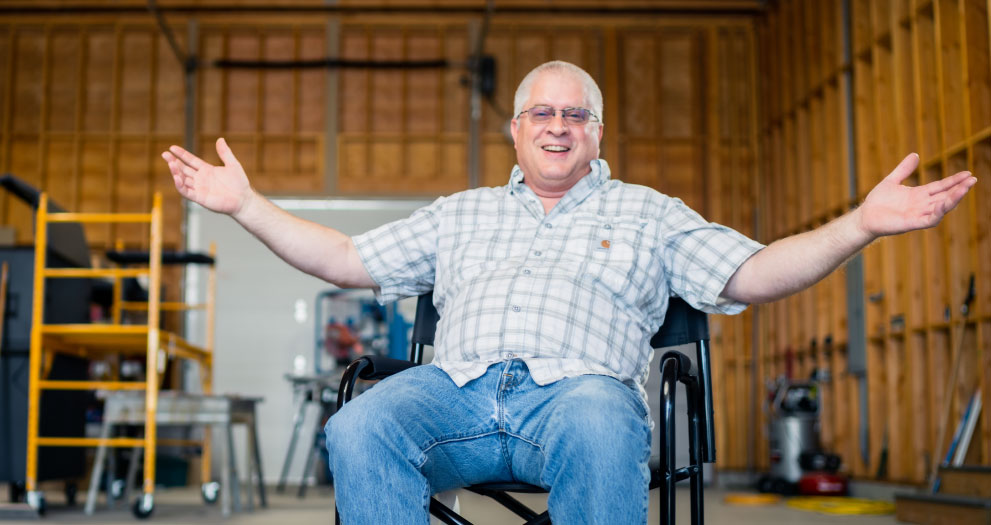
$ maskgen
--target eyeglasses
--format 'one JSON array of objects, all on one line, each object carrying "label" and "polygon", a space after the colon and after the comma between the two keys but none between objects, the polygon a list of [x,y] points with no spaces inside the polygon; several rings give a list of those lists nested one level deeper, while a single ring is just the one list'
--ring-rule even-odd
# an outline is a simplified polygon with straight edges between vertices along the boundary
[{"label": "eyeglasses", "polygon": [[549,121],[560,111],[565,122],[572,124],[584,124],[591,120],[596,122],[600,119],[588,109],[577,107],[564,108],[559,111],[549,106],[542,105],[538,105],[521,112],[517,115],[517,119],[524,114],[527,114],[532,122],[537,123],[544,123]]}]

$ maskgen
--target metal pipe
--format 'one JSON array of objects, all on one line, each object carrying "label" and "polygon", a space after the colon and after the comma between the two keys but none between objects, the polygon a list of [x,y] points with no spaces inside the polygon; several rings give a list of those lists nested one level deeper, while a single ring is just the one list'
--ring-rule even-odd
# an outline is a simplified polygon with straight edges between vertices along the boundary
[{"label": "metal pipe", "polygon": [[155,0],[148,0],[147,7],[148,11],[152,14],[177,59],[181,63],[185,62],[186,56],[179,47],[176,39],[173,33],[166,23],[163,16],[157,7]]},{"label": "metal pipe", "polygon": [[[469,104],[468,141],[467,161],[468,165],[468,188],[476,188],[480,186],[480,168],[481,130],[480,122],[481,118],[481,104],[482,100],[480,90],[481,79],[476,66],[470,69],[470,85],[471,91]],[[482,32],[477,21],[472,21],[469,25],[469,33],[474,40],[479,41]],[[481,57],[477,56],[472,59],[477,61]]]},{"label": "metal pipe", "polygon": [[674,476],[676,455],[676,432],[675,401],[679,371],[679,363],[677,359],[663,359],[661,366],[661,423],[659,427],[659,441],[661,449],[661,473],[663,480],[660,495],[660,523],[675,523],[675,489],[676,481]]},{"label": "metal pipe", "polygon": [[[861,458],[865,464],[869,464],[869,405],[867,391],[866,331],[864,313],[864,274],[862,254],[858,254],[850,260],[845,269],[847,306],[848,332],[847,344],[848,370],[859,378],[859,403],[860,407],[859,436]],[[843,59],[846,67],[843,72],[847,141],[848,196],[851,203],[855,203],[858,197],[857,190],[856,135],[853,86],[854,80],[854,65],[853,61],[851,7],[850,0],[842,0],[842,11]]]},{"label": "metal pipe", "polygon": [[323,68],[336,69],[435,69],[451,67],[452,63],[445,59],[409,60],[356,60],[333,58],[322,58],[324,59],[300,60],[251,60],[219,59],[213,62],[214,67],[225,69],[319,69]]},{"label": "metal pipe", "polygon": [[702,399],[704,420],[704,425],[702,425],[703,437],[702,462],[714,463],[716,459],[716,450],[714,428],[714,412],[712,396],[711,371],[711,360],[708,345],[708,341],[703,339],[696,343],[697,359],[700,383],[703,391]]}]

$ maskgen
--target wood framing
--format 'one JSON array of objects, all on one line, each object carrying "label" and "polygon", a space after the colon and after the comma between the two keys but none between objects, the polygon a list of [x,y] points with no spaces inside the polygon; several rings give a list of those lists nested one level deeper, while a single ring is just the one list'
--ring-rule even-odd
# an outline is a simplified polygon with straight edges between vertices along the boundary
[{"label": "wood framing", "polygon": [[[919,185],[965,169],[985,178],[991,171],[991,33],[989,0],[850,0],[850,60],[844,60],[843,0],[718,1],[687,3],[626,0],[605,4],[582,0],[513,1],[492,17],[484,50],[497,59],[496,92],[482,107],[480,147],[481,184],[504,185],[516,157],[506,134],[516,84],[532,66],[556,57],[585,67],[603,89],[605,134],[601,150],[617,178],[650,186],[682,199],[703,215],[767,242],[827,223],[849,210],[910,151],[919,152],[922,166],[907,182]],[[484,13],[483,0],[377,2],[378,12],[361,11],[360,2],[280,1],[278,11],[247,0],[230,12],[211,11],[210,2],[161,1],[181,48],[194,21],[199,64],[193,141],[199,154],[216,163],[213,141],[224,135],[260,190],[273,195],[433,196],[468,188],[469,99],[464,68],[413,70],[340,70],[332,87],[320,69],[224,69],[211,66],[216,59],[313,60],[337,48],[342,58],[388,60],[442,58],[461,65],[473,51],[472,31]],[[866,414],[860,414],[860,380],[848,370],[847,278],[840,272],[802,293],[737,317],[712,319],[719,468],[747,469],[767,466],[765,384],[782,374],[802,378],[821,371],[823,447],[844,456],[844,470],[858,477],[922,484],[937,447],[939,420],[948,413],[954,426],[968,397],[979,387],[991,407],[991,185],[983,180],[939,228],[878,241],[864,252],[864,302],[867,337]],[[158,154],[170,144],[182,144],[185,126],[183,68],[139,0],[73,17],[54,16],[48,0],[18,11],[0,8],[0,167],[40,186],[67,209],[125,213],[149,208],[154,192],[163,191],[164,246],[181,246],[183,209]],[[91,224],[85,232],[94,247],[148,244],[147,230],[128,225]],[[32,239],[30,210],[6,197],[0,199],[0,223],[14,227],[21,242]],[[972,445],[973,461],[991,463],[991,422],[982,417]],[[943,399],[953,353],[960,351],[964,372],[949,399]],[[977,292],[966,317],[961,311],[971,273]],[[106,6],[106,0],[75,0],[58,6]],[[861,458],[861,431],[867,432],[867,458]],[[852,76],[852,101],[845,93],[847,73]]]},{"label": "wood framing", "polygon": [[[770,157],[763,178],[777,188],[768,195],[782,210],[762,209],[768,241],[828,221],[854,204],[845,201],[845,124],[837,120],[847,103],[835,90],[845,70],[852,71],[857,193],[859,200],[909,152],[919,152],[923,164],[907,183],[924,184],[962,170],[988,174],[991,151],[991,114],[988,1],[984,0],[877,0],[850,2],[852,62],[842,64],[841,0],[812,3],[785,1],[774,4],[759,25],[758,38],[773,47],[787,45],[791,52],[760,49],[762,76],[770,80],[761,86],[761,99],[770,101],[761,117],[762,152]],[[856,391],[843,386],[855,380],[845,371],[845,330],[841,280],[831,276],[808,292],[832,306],[787,299],[783,304],[794,315],[778,317],[789,326],[768,328],[764,363],[776,363],[783,354],[800,356],[816,353],[811,341],[833,340],[830,359],[817,362],[829,371],[823,410],[824,445],[844,457],[846,470],[858,476],[922,484],[934,454],[942,458],[949,440],[937,450],[937,429],[944,416],[955,426],[967,400],[978,387],[986,398],[991,390],[988,371],[989,254],[987,226],[991,221],[986,187],[977,189],[936,229],[881,240],[864,251],[868,373],[869,456],[866,462],[860,460],[860,419],[849,414],[857,408]],[[969,458],[983,465],[991,461],[991,426],[982,418]],[[963,372],[949,400],[943,398],[953,353],[960,351]],[[965,317],[961,310],[971,274],[975,276],[977,296]],[[816,22],[802,27],[794,21],[811,17]],[[807,135],[812,138],[812,150],[800,146]],[[766,366],[765,380],[778,371]],[[886,468],[878,468],[883,454],[888,457]],[[807,319],[816,319],[810,334]],[[824,157],[829,168],[819,171]]]}]

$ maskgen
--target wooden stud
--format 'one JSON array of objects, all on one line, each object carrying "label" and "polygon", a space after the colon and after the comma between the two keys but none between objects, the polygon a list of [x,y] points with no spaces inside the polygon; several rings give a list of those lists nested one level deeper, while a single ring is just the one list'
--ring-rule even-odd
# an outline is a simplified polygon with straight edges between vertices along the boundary
[{"label": "wooden stud", "polygon": [[703,122],[704,146],[706,152],[701,158],[710,160],[698,169],[705,179],[704,187],[706,191],[700,195],[700,201],[705,203],[704,209],[713,210],[707,213],[702,210],[698,211],[721,223],[727,223],[726,218],[721,215],[723,211],[719,196],[723,177],[727,176],[721,172],[722,165],[719,160],[723,154],[720,114],[727,112],[720,104],[720,88],[723,81],[720,69],[719,38],[714,27],[710,27],[703,36],[703,74],[705,79],[702,83],[703,105],[720,109],[706,112]]},{"label": "wooden stud", "polygon": [[[114,50],[111,89],[110,116],[109,125],[108,156],[109,162],[107,167],[110,187],[108,194],[109,207],[113,212],[121,211],[116,208],[118,196],[118,186],[119,182],[117,161],[119,150],[121,102],[121,87],[123,72],[122,61],[123,31],[121,25],[114,25],[113,38],[113,44]],[[109,224],[108,237],[102,242],[109,244],[110,240],[118,237],[117,229],[113,224]]]}]

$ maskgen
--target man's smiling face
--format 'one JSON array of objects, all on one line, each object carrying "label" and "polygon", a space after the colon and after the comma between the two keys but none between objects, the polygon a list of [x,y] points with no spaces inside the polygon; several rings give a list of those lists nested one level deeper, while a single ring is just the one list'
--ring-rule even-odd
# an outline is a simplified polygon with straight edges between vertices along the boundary
[{"label": "man's smiling face", "polygon": [[[533,123],[526,113],[513,119],[511,129],[517,153],[517,161],[524,174],[524,182],[540,196],[561,196],[576,183],[591,171],[590,162],[599,157],[599,144],[602,134],[602,124],[593,122],[577,125],[567,123],[559,110],[549,122]],[[564,71],[550,70],[541,74],[534,83],[524,109],[539,105],[549,106],[557,110],[573,107],[587,107],[581,81],[576,76]]]}]

